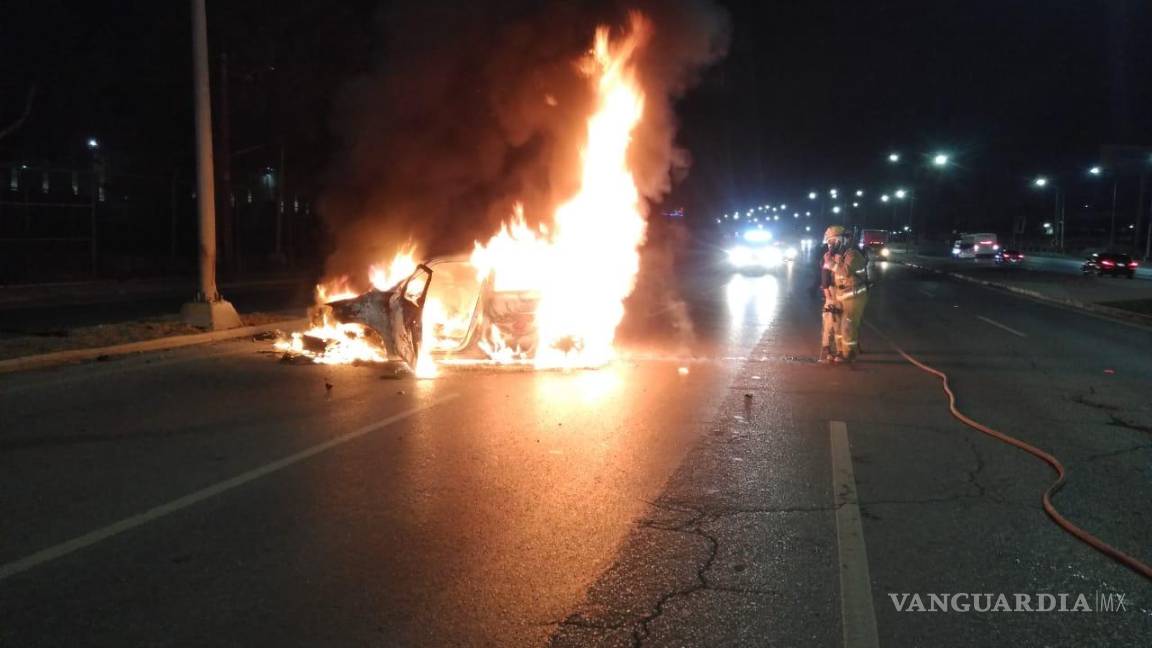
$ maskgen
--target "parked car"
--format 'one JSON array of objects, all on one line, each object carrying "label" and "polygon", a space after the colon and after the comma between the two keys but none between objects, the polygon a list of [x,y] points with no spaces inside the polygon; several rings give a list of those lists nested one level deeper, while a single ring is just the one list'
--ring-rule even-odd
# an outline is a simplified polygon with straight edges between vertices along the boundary
[{"label": "parked car", "polygon": [[1138,263],[1126,254],[1107,252],[1093,254],[1086,259],[1081,268],[1084,275],[1094,274],[1101,276],[1107,275],[1116,276],[1125,276],[1130,279],[1134,278]]},{"label": "parked car", "polygon": [[1013,265],[1022,263],[1024,259],[1024,254],[1019,250],[1001,249],[996,254],[994,258],[997,264],[1009,264]]}]

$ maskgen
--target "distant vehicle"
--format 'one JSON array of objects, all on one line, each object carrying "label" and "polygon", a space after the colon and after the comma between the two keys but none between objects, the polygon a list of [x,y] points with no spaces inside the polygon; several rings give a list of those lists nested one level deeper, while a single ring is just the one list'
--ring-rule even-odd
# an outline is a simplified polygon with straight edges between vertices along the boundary
[{"label": "distant vehicle", "polygon": [[1013,265],[1022,263],[1024,259],[1024,255],[1020,250],[1000,249],[995,256],[995,262],[998,264],[1009,264]]},{"label": "distant vehicle", "polygon": [[767,271],[795,258],[796,254],[795,248],[783,246],[777,242],[773,242],[771,233],[766,230],[758,229],[751,229],[741,235],[741,243],[728,250],[728,264],[735,270],[739,272],[746,272]]},{"label": "distant vehicle", "polygon": [[996,233],[972,233],[970,234],[962,234],[954,243],[952,253],[955,258],[992,258],[1000,248]]},{"label": "distant vehicle", "polygon": [[886,258],[890,255],[890,251],[888,247],[889,236],[889,232],[885,230],[873,229],[865,229],[861,231],[859,245],[860,249],[867,253],[869,257],[876,258]]},{"label": "distant vehicle", "polygon": [[1100,276],[1108,275],[1113,276],[1125,276],[1129,279],[1133,279],[1139,263],[1126,254],[1107,252],[1093,254],[1086,259],[1081,268],[1083,275],[1093,274]]}]

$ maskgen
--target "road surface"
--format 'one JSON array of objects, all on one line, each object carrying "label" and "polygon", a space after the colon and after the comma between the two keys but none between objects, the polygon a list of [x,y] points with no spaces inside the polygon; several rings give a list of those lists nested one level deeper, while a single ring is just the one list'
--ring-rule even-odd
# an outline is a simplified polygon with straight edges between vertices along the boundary
[{"label": "road surface", "polygon": [[[1069,468],[1069,482],[1056,503],[1067,516],[1126,551],[1152,561],[1152,332],[889,264],[871,295],[863,359],[854,370],[815,365],[818,307],[804,266],[756,277],[702,274],[690,292],[698,342],[690,351],[629,343],[629,357],[604,370],[585,372],[449,371],[436,380],[398,379],[383,368],[283,365],[260,342],[243,341],[0,377],[0,646],[79,645],[223,646],[394,645],[781,645],[796,646],[1145,645],[1152,634],[1152,585],[1051,525],[1038,503],[1052,476],[1047,466],[950,419],[938,382],[900,359],[887,340],[950,374],[967,414],[1054,452]],[[894,600],[933,593],[1058,594],[1124,602],[1115,612],[900,612]]]}]

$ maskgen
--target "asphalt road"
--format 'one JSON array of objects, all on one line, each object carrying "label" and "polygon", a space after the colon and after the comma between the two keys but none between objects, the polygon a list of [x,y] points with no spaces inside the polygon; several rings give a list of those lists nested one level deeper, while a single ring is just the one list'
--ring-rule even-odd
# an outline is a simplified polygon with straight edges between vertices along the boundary
[{"label": "asphalt road", "polygon": [[[1152,585],[1064,534],[1041,511],[1038,498],[1053,476],[1044,465],[949,418],[938,382],[899,359],[886,339],[949,373],[969,415],[1034,442],[1065,460],[1070,480],[1056,504],[1071,518],[1124,550],[1152,562],[1152,332],[891,265],[871,294],[863,360],[853,369],[815,365],[818,307],[803,267],[757,277],[704,277],[689,291],[697,341],[689,350],[630,341],[626,360],[593,372],[456,371],[428,381],[397,379],[382,368],[282,365],[261,343],[242,341],[0,378],[0,646],[81,645],[774,645],[866,645],[871,631],[884,646],[1049,645],[1145,646],[1152,635]],[[1023,594],[1124,595],[1124,611],[1091,613],[899,612],[890,595],[968,592]]]}]

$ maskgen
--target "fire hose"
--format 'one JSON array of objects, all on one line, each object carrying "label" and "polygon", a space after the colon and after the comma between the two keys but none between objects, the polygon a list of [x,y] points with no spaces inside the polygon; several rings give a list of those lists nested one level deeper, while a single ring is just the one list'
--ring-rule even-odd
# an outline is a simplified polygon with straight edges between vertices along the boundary
[{"label": "fire hose", "polygon": [[951,388],[948,374],[924,363],[910,355],[869,322],[869,327],[883,338],[907,361],[921,370],[938,377],[947,396],[951,415],[962,423],[1001,442],[1018,448],[1045,462],[1055,471],[1057,478],[1045,491],[1042,497],[1043,509],[1052,521],[1067,533],[1101,553],[1147,579],[1152,580],[1152,566],[1112,546],[1064,517],[1054,506],[1052,499],[1066,484],[1066,470],[1062,463],[1053,455],[1024,441],[999,431],[972,419],[958,409],[956,396]]}]

